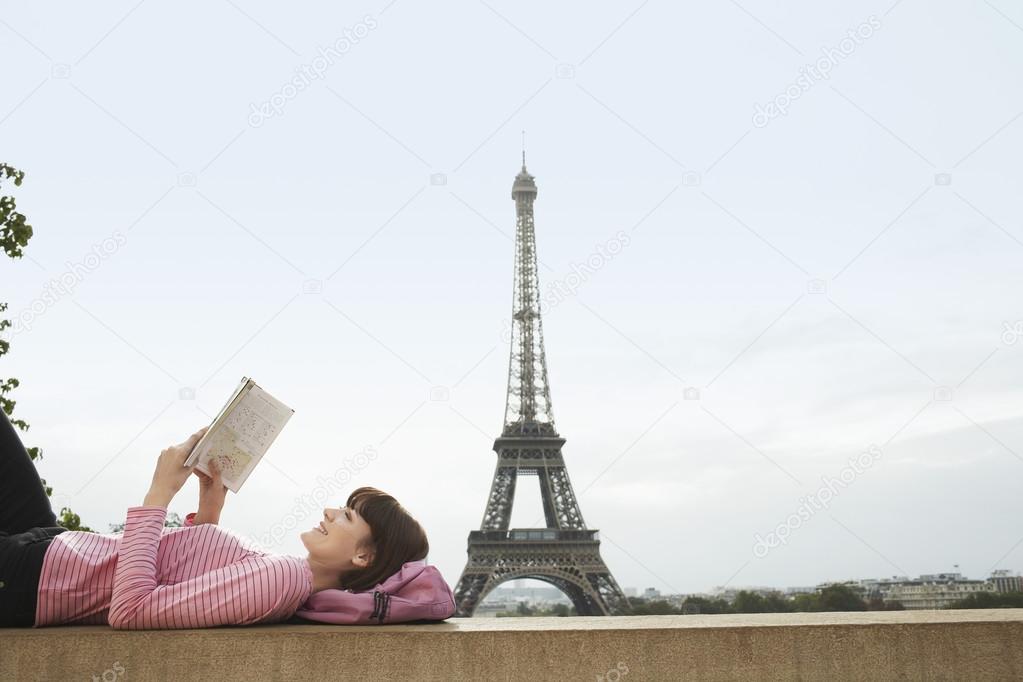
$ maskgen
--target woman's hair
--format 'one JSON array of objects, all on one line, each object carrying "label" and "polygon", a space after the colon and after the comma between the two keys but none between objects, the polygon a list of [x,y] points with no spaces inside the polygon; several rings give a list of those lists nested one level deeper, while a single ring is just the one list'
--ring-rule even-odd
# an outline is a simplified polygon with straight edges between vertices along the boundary
[{"label": "woman's hair", "polygon": [[351,493],[346,504],[357,512],[367,523],[371,530],[371,539],[367,547],[374,555],[368,567],[347,572],[341,577],[342,589],[361,591],[370,589],[397,572],[405,562],[424,559],[428,554],[429,546],[426,534],[422,527],[395,498],[373,487],[360,487]]}]

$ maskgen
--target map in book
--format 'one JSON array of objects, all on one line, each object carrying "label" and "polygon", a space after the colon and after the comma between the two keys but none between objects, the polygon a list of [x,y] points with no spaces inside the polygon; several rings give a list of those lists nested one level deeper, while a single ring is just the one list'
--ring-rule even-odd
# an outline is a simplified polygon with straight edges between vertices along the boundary
[{"label": "map in book", "polygon": [[248,377],[244,377],[215,419],[204,436],[196,445],[185,464],[196,468],[206,474],[210,473],[208,462],[215,460],[219,467],[224,485],[236,494],[293,414],[293,410],[269,394]]}]

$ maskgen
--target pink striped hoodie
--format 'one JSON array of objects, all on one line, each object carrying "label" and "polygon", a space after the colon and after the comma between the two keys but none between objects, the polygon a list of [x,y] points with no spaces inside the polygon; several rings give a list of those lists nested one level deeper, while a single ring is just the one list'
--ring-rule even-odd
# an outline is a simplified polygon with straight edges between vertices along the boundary
[{"label": "pink striped hoodie", "polygon": [[229,531],[213,524],[164,529],[167,510],[163,507],[142,505],[128,508],[125,527],[121,535],[68,531],[54,537],[46,552],[40,577],[35,627],[69,624],[109,624],[112,628],[127,630],[197,628],[279,622],[289,619],[312,593],[313,573],[306,559],[287,555],[273,555],[257,550]]}]

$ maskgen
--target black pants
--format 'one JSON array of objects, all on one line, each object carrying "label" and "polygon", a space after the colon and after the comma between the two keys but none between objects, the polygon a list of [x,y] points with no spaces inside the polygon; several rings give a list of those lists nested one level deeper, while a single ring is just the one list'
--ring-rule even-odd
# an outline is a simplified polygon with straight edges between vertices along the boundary
[{"label": "black pants", "polygon": [[67,530],[59,526],[36,469],[18,435],[6,414],[0,408],[0,627],[33,627],[35,620],[39,580],[45,553],[53,537]]}]

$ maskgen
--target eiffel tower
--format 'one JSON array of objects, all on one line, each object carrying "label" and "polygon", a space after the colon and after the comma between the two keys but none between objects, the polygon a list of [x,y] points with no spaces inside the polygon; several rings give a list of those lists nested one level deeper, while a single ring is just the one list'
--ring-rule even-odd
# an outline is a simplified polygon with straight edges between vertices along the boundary
[{"label": "eiffel tower", "polygon": [[[456,616],[470,617],[482,599],[499,584],[513,579],[532,578],[554,585],[570,598],[579,616],[620,615],[630,613],[630,605],[600,555],[598,531],[586,527],[571,484],[561,450],[566,441],[555,431],[541,321],[533,207],[537,192],[534,177],[526,171],[524,150],[522,169],[515,178],[512,191],[517,213],[511,343],[504,428],[493,444],[498,460],[480,530],[469,532],[466,566],[455,589]],[[509,529],[517,476],[536,475],[539,479],[546,527]]]}]

